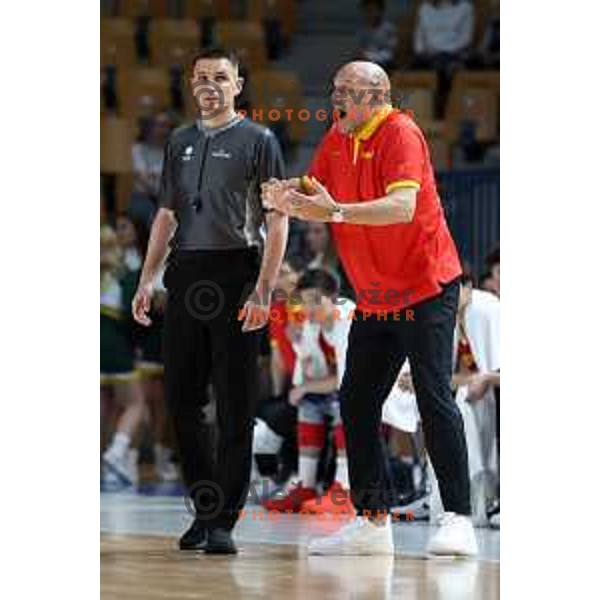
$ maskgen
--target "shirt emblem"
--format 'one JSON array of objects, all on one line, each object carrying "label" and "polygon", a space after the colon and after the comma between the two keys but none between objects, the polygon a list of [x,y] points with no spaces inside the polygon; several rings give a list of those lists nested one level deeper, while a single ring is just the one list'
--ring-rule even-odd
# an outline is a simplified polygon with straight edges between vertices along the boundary
[{"label": "shirt emblem", "polygon": [[230,159],[231,157],[231,153],[227,152],[226,151],[222,149],[218,149],[218,150],[211,152],[211,156],[215,158],[221,158]]},{"label": "shirt emblem", "polygon": [[191,160],[193,156],[194,148],[192,145],[188,145],[185,149],[181,157],[181,159],[185,161],[189,161]]}]

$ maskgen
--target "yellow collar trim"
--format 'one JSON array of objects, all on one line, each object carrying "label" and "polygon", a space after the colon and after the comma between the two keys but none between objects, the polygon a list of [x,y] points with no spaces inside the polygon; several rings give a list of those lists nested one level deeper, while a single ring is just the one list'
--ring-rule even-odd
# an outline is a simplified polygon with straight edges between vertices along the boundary
[{"label": "yellow collar trim", "polygon": [[369,139],[387,119],[394,110],[391,106],[386,106],[374,114],[366,121],[359,126],[352,134],[354,142],[353,165],[357,161],[360,143]]},{"label": "yellow collar trim", "polygon": [[376,112],[357,128],[353,134],[353,136],[362,141],[369,139],[377,130],[394,110],[391,106],[387,106]]}]

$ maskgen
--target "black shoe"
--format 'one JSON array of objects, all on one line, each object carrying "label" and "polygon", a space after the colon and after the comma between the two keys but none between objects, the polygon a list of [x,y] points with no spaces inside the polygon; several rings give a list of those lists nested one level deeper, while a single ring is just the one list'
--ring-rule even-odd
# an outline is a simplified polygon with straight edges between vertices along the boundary
[{"label": "black shoe", "polygon": [[237,549],[232,538],[231,531],[224,528],[216,528],[208,531],[208,537],[206,545],[203,548],[206,554],[237,554]]},{"label": "black shoe", "polygon": [[203,549],[207,541],[207,530],[204,521],[195,519],[190,527],[182,536],[179,541],[180,550],[199,550]]}]

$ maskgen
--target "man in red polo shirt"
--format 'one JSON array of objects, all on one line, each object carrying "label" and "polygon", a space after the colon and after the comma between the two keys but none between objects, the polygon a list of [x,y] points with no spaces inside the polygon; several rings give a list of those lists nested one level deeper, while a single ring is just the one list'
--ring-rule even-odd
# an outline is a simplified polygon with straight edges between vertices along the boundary
[{"label": "man in red polo shirt", "polygon": [[451,393],[452,348],[461,269],[457,252],[445,221],[424,136],[412,119],[389,105],[390,85],[387,75],[377,64],[360,61],[346,64],[334,77],[333,102],[346,115],[331,127],[318,148],[309,172],[317,181],[315,194],[308,195],[298,192],[299,180],[273,181],[262,188],[264,203],[300,220],[330,222],[337,251],[357,295],[356,319],[352,324],[340,402],[346,435],[352,498],[360,516],[331,536],[312,541],[308,552],[316,554],[393,554],[393,545],[389,514],[390,486],[378,436],[382,407],[405,360],[409,359],[428,450],[436,473],[445,510],[444,518],[427,549],[436,554],[473,555],[478,551],[470,516],[471,512],[467,454],[462,418]]}]

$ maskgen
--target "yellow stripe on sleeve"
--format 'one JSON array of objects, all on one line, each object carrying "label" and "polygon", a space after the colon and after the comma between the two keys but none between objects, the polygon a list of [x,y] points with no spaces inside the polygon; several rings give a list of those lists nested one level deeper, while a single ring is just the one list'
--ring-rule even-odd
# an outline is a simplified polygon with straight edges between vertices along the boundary
[{"label": "yellow stripe on sleeve", "polygon": [[411,188],[419,190],[421,186],[420,187],[420,183],[414,180],[399,180],[391,183],[387,186],[386,191],[386,195],[393,191],[397,189],[407,188]]}]

